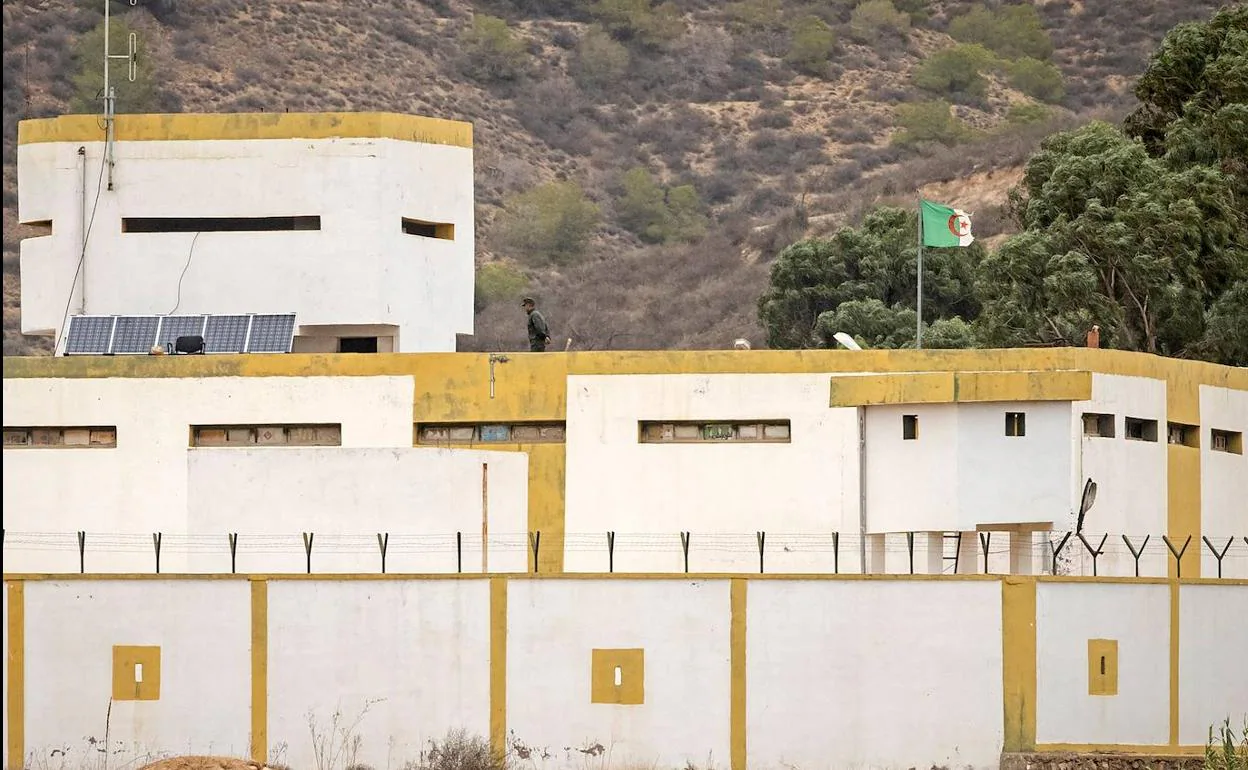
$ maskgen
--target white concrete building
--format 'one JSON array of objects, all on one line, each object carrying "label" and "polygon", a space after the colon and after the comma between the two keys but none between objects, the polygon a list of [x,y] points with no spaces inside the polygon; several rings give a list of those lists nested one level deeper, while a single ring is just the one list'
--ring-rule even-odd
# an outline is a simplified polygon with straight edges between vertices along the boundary
[{"label": "white concrete building", "polygon": [[73,115],[22,122],[19,127],[18,178],[20,221],[46,233],[21,242],[22,328],[25,334],[60,336],[70,315],[166,315],[296,313],[295,352],[454,351],[456,335],[473,331],[474,237],[472,125],[429,118],[378,113],[308,114],[120,115],[117,116],[112,174],[107,171],[105,136],[95,115]]}]

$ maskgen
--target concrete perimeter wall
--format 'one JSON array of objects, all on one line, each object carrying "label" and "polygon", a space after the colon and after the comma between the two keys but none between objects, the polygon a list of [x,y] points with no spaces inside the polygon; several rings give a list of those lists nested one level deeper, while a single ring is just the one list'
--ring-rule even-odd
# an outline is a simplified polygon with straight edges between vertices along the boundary
[{"label": "concrete perimeter wall", "polygon": [[294,767],[402,768],[450,730],[463,729],[535,767],[828,768],[997,767],[1002,751],[1118,750],[1178,754],[1199,752],[1210,724],[1248,719],[1248,581],[1099,580],[1016,576],[818,578],[442,576],[35,577],[7,575],[4,596],[4,767],[93,767],[105,744],[114,767],[135,766],[167,754],[207,753],[266,758]]}]

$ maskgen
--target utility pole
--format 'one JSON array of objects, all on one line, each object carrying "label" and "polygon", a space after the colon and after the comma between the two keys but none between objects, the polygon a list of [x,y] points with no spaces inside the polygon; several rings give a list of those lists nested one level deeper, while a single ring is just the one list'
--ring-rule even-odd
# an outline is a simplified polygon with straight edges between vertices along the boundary
[{"label": "utility pole", "polygon": [[[111,0],[104,0],[104,65],[103,72],[104,116],[106,132],[105,162],[107,166],[107,190],[114,190],[113,170],[115,165],[114,154],[115,132],[115,112],[116,102],[115,89],[110,83],[110,64],[112,59],[124,59],[128,61],[128,81],[135,82],[137,75],[137,33],[131,32],[128,39],[128,53],[123,55],[110,53],[110,12]],[[128,0],[131,6],[137,5],[137,0]]]}]

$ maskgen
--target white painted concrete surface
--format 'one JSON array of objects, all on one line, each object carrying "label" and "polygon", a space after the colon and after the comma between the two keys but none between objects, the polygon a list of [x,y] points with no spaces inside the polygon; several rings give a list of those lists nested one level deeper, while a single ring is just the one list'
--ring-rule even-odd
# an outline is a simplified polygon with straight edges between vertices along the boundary
[{"label": "white painted concrete surface", "polygon": [[[1169,739],[1169,586],[1162,584],[1041,583],[1037,587],[1036,643],[1037,647],[1037,743],[1072,743],[1166,745]],[[1088,639],[1118,640],[1118,694],[1114,696],[1089,695]]]},{"label": "white painted concrete surface", "polygon": [[[678,532],[745,535],[748,542],[755,531],[808,534],[858,530],[859,512],[856,409],[829,409],[830,375],[776,374],[720,374],[712,375],[625,375],[568,377],[566,532],[665,535],[678,547],[655,554],[632,554],[615,568],[621,571],[679,571],[683,569]],[[639,442],[639,422],[666,420],[742,421],[782,419],[791,420],[791,443],[725,443],[655,444]],[[757,550],[696,551],[700,570],[756,570]],[[828,570],[832,555],[777,551],[774,571]],[[605,538],[597,549],[568,551],[564,567],[570,571],[603,571],[605,563]]]},{"label": "white painted concrete surface", "polygon": [[[334,742],[322,744],[330,751],[344,743],[343,728],[361,739],[354,761],[377,768],[402,767],[404,762],[418,759],[428,740],[443,738],[449,729],[466,729],[470,735],[488,737],[490,706],[489,585],[487,580],[353,581],[269,581],[269,722],[270,752],[277,761],[301,768],[319,767],[311,727]],[[346,767],[351,758],[343,753],[338,766]]]},{"label": "white painted concrete surface", "polygon": [[[1201,466],[1201,529],[1219,550],[1227,547],[1227,541],[1232,540],[1223,562],[1223,577],[1248,578],[1248,543],[1241,538],[1248,536],[1248,453],[1236,454],[1212,449],[1211,428],[1248,435],[1248,392],[1201,386],[1200,391],[1201,434],[1200,438]],[[1217,561],[1205,544],[1200,542],[1202,549],[1202,576],[1213,577],[1217,575]]]},{"label": "white painted concrete surface", "polygon": [[[508,588],[508,730],[518,740],[535,749],[534,760],[547,750],[551,759],[536,762],[539,767],[569,767],[593,760],[576,750],[601,745],[615,767],[726,767],[729,759],[730,613],[728,581],[572,580],[557,581],[510,581]],[[644,652],[644,705],[591,704],[591,651],[595,649],[642,648]]]},{"label": "white painted concrete surface", "polygon": [[[456,333],[472,333],[474,270],[473,151],[467,148],[383,139],[268,139],[217,141],[117,141],[114,191],[100,188],[103,142],[52,142],[18,146],[19,215],[22,222],[52,221],[51,235],[21,241],[23,332],[59,334],[67,302],[71,313],[116,314],[217,313],[296,312],[299,324],[392,324],[399,327],[399,351],[454,351]],[[268,216],[320,216],[320,231],[218,232],[195,233],[122,233],[122,217],[264,217]],[[403,234],[402,217],[455,224],[454,241]],[[86,149],[85,209],[91,225],[81,279],[73,280],[82,251],[84,195],[79,147]]]},{"label": "white painted concrete surface", "polygon": [[747,750],[749,767],[856,768],[968,767],[996,768],[1003,742],[1002,703],[1001,586],[996,581],[912,582],[884,580],[859,582],[750,581],[747,589]]},{"label": "white painted concrete surface", "polygon": [[[25,585],[25,743],[28,757],[35,755],[34,767],[59,766],[54,750],[68,750],[69,767],[95,762],[106,734],[110,751],[109,767],[142,766],[165,751],[246,756],[250,730],[250,589],[246,581],[173,581],[157,583],[119,580],[83,582],[30,582]],[[161,647],[160,699],[152,701],[111,701],[113,645],[157,645]]]},{"label": "white painted concrete surface", "polygon": [[1217,730],[1227,718],[1238,733],[1248,720],[1248,655],[1243,654],[1248,648],[1248,586],[1202,584],[1180,586],[1179,701],[1180,712],[1179,737],[1180,744],[1197,745],[1208,741],[1210,726]]},{"label": "white painted concrete surface", "polygon": [[[388,533],[387,571],[397,573],[455,572],[459,567],[455,532],[463,532],[460,556],[463,572],[524,572],[527,568],[526,550],[528,457],[524,453],[432,448],[379,449],[310,448],[204,448],[188,450],[188,530],[195,540],[217,538],[217,553],[193,552],[186,565],[191,571],[222,572],[231,568],[224,532],[248,533],[238,544],[238,572],[302,572],[307,568],[301,532],[313,532],[313,570],[320,573],[380,571],[379,533]],[[483,466],[488,467],[488,507],[483,504]],[[488,549],[482,549],[483,522],[488,526]]]}]

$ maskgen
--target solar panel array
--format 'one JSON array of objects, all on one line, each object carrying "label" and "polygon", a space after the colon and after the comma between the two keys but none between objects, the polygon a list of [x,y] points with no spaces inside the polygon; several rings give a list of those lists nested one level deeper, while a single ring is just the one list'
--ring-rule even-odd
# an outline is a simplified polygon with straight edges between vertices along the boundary
[{"label": "solar panel array", "polygon": [[173,316],[139,315],[80,315],[69,318],[64,355],[127,355],[148,354],[156,346],[170,350],[179,336],[204,336],[206,353],[287,353],[291,350],[295,329],[295,314],[287,314],[187,315]]}]

